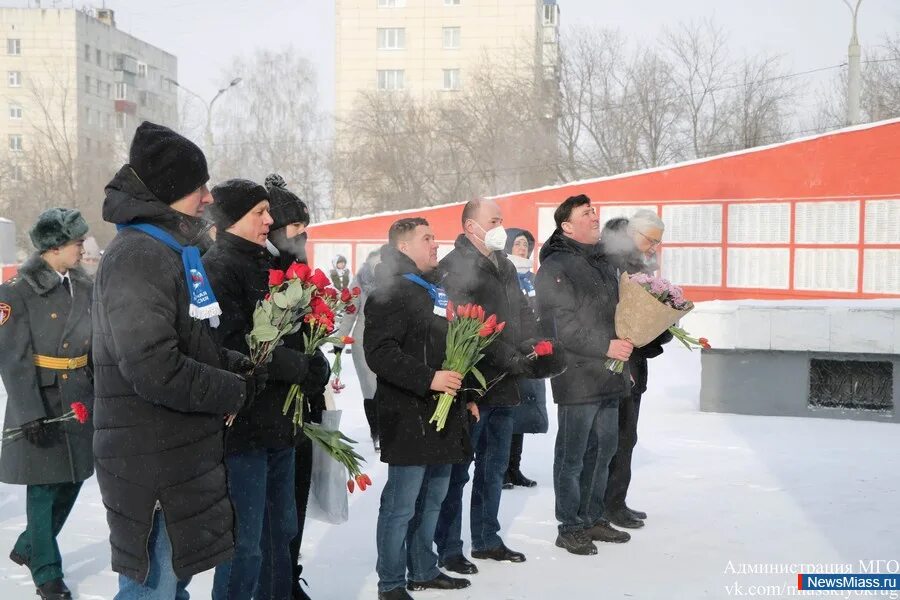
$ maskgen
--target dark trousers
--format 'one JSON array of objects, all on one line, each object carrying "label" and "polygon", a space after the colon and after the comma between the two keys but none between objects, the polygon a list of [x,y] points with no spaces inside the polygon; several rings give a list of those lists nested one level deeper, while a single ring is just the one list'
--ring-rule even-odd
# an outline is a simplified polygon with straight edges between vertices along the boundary
[{"label": "dark trousers", "polygon": [[618,406],[605,407],[600,404],[558,405],[558,430],[555,447],[553,472],[556,512],[560,533],[593,527],[601,521],[604,510],[604,503],[610,462],[616,451],[618,423]]},{"label": "dark trousers", "polygon": [[364,410],[370,431],[370,435],[373,440],[379,439],[379,433],[378,414],[376,401],[373,399],[364,399]]},{"label": "dark trousers", "polygon": [[[499,547],[503,542],[499,535],[500,528],[499,515],[500,500],[505,473],[509,462],[509,450],[513,427],[512,407],[485,407],[480,409],[480,421],[471,425],[470,434],[475,455],[475,465],[470,510],[471,544],[473,550],[484,551]],[[463,493],[464,488],[469,479],[469,463],[453,464],[448,491],[442,506],[435,534],[435,539],[440,557],[445,560],[463,553],[463,543],[461,538]]]},{"label": "dark trousers", "polygon": [[289,552],[289,544],[296,534],[296,518],[293,480],[294,468],[294,448],[278,450],[265,449],[229,454],[225,460],[228,473],[229,495],[234,506],[237,524],[235,551],[233,559],[217,566],[215,571],[212,596],[214,600],[244,600],[252,597],[261,600],[279,600],[291,597],[292,567]]},{"label": "dark trousers", "polygon": [[508,471],[515,471],[520,469],[524,440],[524,434],[513,434],[510,447],[510,453],[508,467]]},{"label": "dark trousers", "polygon": [[26,492],[26,529],[19,537],[14,547],[15,552],[25,558],[30,569],[34,583],[38,586],[63,576],[61,557],[56,538],[66,521],[76,500],[83,482],[28,485]]},{"label": "dark trousers", "polygon": [[626,497],[632,474],[631,467],[633,451],[637,441],[637,430],[642,394],[632,394],[620,401],[618,418],[619,424],[618,447],[615,455],[610,463],[605,503],[605,510],[610,511],[622,510],[626,504]]},{"label": "dark trousers", "polygon": [[408,581],[419,582],[428,581],[438,576],[437,557],[433,549],[435,526],[448,485],[451,469],[450,465],[406,466],[389,465],[388,478],[382,493],[376,531],[378,588],[380,592],[387,592],[404,586]]}]

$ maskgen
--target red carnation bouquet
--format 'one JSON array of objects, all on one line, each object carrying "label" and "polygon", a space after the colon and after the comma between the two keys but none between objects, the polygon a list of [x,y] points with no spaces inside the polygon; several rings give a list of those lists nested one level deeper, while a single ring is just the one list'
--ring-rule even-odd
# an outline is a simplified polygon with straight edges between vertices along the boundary
[{"label": "red carnation bouquet", "polygon": [[[331,336],[335,329],[336,315],[356,310],[351,301],[360,294],[360,289],[338,291],[329,285],[330,279],[321,271],[300,263],[292,263],[286,271],[269,270],[269,293],[264,300],[259,302],[253,316],[253,328],[248,336],[251,362],[258,365],[269,360],[272,351],[283,342],[282,337],[303,331],[304,353],[311,357],[319,347],[327,343],[340,344],[342,339]],[[304,395],[299,385],[293,384],[284,402],[283,412],[286,416],[293,410],[291,418],[295,428],[301,428],[307,437],[321,445],[332,457],[346,467],[350,476],[348,488],[353,481],[363,490],[372,481],[360,470],[360,463],[365,460],[351,447],[356,442],[339,431],[324,430],[317,423],[303,423]],[[335,359],[337,372],[340,372],[340,356]]]},{"label": "red carnation bouquet", "polygon": [[[486,317],[484,309],[480,305],[470,304],[454,307],[453,303],[449,302],[446,311],[448,323],[445,358],[441,368],[459,373],[464,377],[471,373],[481,386],[481,391],[486,390],[488,386],[483,374],[476,368],[476,364],[484,357],[483,350],[492,343],[505,327],[505,322],[498,322],[495,314]],[[435,423],[438,431],[444,428],[454,397],[446,393],[441,393],[438,398],[438,403],[429,423]]]},{"label": "red carnation bouquet", "polygon": [[[73,420],[81,424],[86,423],[89,417],[89,412],[85,404],[81,402],[75,402],[70,404],[70,410],[62,416],[43,420],[43,423],[55,423]],[[24,435],[22,427],[3,429],[3,441],[11,441]]]}]

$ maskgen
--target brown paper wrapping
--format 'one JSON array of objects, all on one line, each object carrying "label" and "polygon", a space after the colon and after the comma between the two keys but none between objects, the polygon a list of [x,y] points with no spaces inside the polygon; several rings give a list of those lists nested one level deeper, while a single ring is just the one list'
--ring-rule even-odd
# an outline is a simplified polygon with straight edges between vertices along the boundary
[{"label": "brown paper wrapping", "polygon": [[635,347],[642,347],[655,339],[693,309],[677,310],[661,302],[650,293],[641,285],[632,281],[629,274],[623,273],[620,280],[619,293],[619,301],[616,308],[615,321],[616,333],[619,338],[632,342]]}]

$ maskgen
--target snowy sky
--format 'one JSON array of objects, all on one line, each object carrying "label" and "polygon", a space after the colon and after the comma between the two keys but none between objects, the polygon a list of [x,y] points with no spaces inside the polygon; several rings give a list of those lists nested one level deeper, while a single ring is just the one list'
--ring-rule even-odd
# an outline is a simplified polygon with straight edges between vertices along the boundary
[{"label": "snowy sky", "polygon": [[[179,56],[180,83],[208,98],[231,77],[224,71],[234,55],[250,53],[257,47],[280,48],[291,44],[316,64],[320,79],[320,94],[323,108],[330,111],[334,97],[334,2],[329,0],[105,0],[105,6],[115,9],[118,27]],[[730,33],[736,51],[783,53],[788,71],[795,72],[838,64],[845,60],[850,24],[849,10],[840,0],[560,0],[562,27],[574,23],[618,27],[630,38],[652,39],[663,26],[675,26],[679,22],[711,16]],[[896,0],[863,0],[858,31],[863,45],[877,43],[888,34],[900,32],[900,3]],[[6,1],[4,5],[26,5],[26,0]],[[57,6],[70,6],[72,0],[57,0]],[[44,7],[54,5],[53,0],[43,0]]]}]

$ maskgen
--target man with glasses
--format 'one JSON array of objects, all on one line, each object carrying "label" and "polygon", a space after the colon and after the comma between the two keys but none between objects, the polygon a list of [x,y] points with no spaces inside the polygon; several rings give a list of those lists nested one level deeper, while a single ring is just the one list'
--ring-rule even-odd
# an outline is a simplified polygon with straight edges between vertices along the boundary
[{"label": "man with glasses", "polygon": [[[640,348],[635,348],[629,361],[629,368],[633,382],[631,392],[619,402],[619,422],[618,445],[616,453],[610,463],[605,498],[605,510],[604,517],[617,526],[634,529],[642,527],[647,516],[645,512],[630,509],[626,504],[626,497],[630,483],[632,455],[637,439],[637,426],[642,395],[647,387],[648,359],[658,356],[663,352],[662,345],[672,339],[671,333],[665,332],[659,338]],[[657,253],[666,226],[654,211],[640,210],[630,219],[618,218],[607,221],[601,234],[601,244],[605,260],[616,268],[618,276],[623,272],[636,273],[652,273],[658,268]]]}]

